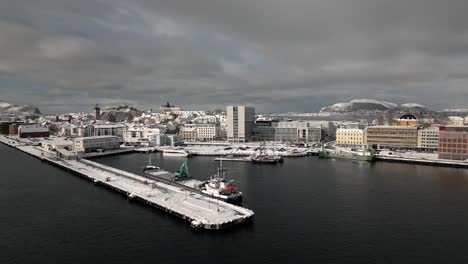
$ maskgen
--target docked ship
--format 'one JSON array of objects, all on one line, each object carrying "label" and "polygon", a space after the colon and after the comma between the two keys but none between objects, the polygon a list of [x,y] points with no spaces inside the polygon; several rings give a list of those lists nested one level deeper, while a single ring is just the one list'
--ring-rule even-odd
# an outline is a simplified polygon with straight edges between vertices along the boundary
[{"label": "docked ship", "polygon": [[164,149],[163,152],[163,156],[170,157],[188,157],[192,154],[190,152],[183,149]]},{"label": "docked ship", "polygon": [[283,162],[283,158],[279,155],[274,154],[272,155],[266,153],[264,148],[260,148],[259,152],[254,154],[250,158],[252,162],[252,163],[259,164],[275,164]]},{"label": "docked ship", "polygon": [[236,190],[236,186],[233,182],[233,180],[227,180],[225,177],[225,170],[222,166],[222,159],[220,162],[220,166],[217,171],[217,174],[212,177],[208,180],[198,185],[198,189],[203,193],[216,199],[217,199],[233,204],[241,205],[242,201],[242,197],[243,197],[242,193]]},{"label": "docked ship", "polygon": [[326,150],[320,150],[319,153],[319,158],[326,159],[347,159],[372,162],[376,160],[376,159],[375,155],[369,152],[360,152],[354,151],[340,150],[336,150],[328,149]]}]

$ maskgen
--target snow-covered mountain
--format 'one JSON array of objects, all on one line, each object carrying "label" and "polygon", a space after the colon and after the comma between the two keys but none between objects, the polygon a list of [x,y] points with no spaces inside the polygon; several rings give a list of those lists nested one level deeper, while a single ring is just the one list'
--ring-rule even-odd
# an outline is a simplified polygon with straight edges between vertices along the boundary
[{"label": "snow-covered mountain", "polygon": [[413,103],[408,103],[400,105],[392,102],[382,101],[371,99],[356,99],[348,102],[338,103],[334,104],[330,106],[324,107],[319,112],[346,112],[369,111],[376,111],[399,110],[413,110],[424,111],[428,109],[424,105]]},{"label": "snow-covered mountain", "polygon": [[0,100],[0,113],[8,114],[23,115],[37,115],[41,114],[40,110],[36,107],[29,105],[20,105],[8,103]]}]

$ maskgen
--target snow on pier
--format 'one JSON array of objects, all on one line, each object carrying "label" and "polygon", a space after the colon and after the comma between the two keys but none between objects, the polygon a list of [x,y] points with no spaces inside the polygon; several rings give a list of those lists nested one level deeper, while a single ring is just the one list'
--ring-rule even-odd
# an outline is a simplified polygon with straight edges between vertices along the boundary
[{"label": "snow on pier", "polygon": [[84,159],[72,160],[67,160],[59,159],[54,152],[49,152],[36,146],[22,145],[16,143],[12,144],[8,138],[1,136],[0,142],[7,144],[33,156],[74,173],[90,179],[94,182],[126,194],[129,198],[139,200],[166,211],[189,221],[193,227],[209,229],[220,229],[235,224],[243,223],[253,218],[254,212],[248,209],[211,198],[198,193],[192,192],[187,189],[152,180],[138,175]]}]

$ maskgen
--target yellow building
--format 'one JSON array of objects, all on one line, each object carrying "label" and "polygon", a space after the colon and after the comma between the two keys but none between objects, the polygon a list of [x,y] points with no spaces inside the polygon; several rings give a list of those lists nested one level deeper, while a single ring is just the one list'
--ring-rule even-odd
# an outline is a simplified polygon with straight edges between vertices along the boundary
[{"label": "yellow building", "polygon": [[364,134],[364,130],[360,129],[337,129],[336,132],[336,143],[337,145],[348,146],[361,146],[366,145]]}]

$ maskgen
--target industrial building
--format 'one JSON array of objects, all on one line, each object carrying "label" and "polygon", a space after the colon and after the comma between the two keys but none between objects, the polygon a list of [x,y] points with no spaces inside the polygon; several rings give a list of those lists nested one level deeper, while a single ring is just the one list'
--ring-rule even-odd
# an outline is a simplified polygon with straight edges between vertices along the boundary
[{"label": "industrial building", "polygon": [[45,137],[49,137],[49,128],[45,127],[42,127],[36,124],[23,124],[18,127],[18,134],[19,138],[34,138]]}]

